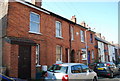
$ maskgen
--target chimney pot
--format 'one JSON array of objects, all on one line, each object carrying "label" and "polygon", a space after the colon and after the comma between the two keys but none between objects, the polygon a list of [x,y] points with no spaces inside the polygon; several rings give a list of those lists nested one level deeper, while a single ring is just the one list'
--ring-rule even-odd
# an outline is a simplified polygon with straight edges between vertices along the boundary
[{"label": "chimney pot", "polygon": [[82,25],[84,27],[87,27],[89,25],[86,26],[86,25],[85,21],[83,21],[79,24]]},{"label": "chimney pot", "polygon": [[42,5],[42,0],[35,0],[35,5],[39,7],[43,6]]},{"label": "chimney pot", "polygon": [[77,21],[75,14],[73,17],[72,15],[71,21],[72,21],[76,23]]}]

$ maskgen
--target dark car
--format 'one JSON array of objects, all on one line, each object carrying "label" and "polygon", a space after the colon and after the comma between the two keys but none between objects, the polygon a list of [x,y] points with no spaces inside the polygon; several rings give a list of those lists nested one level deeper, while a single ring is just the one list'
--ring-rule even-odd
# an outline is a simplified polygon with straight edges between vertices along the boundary
[{"label": "dark car", "polygon": [[100,76],[105,76],[114,77],[114,75],[119,74],[119,68],[117,67],[116,66],[113,62],[99,62],[101,63],[96,63],[95,68],[94,66],[94,71]]},{"label": "dark car", "polygon": [[117,67],[119,68],[119,75],[120,73],[120,63],[118,65],[117,63]]}]

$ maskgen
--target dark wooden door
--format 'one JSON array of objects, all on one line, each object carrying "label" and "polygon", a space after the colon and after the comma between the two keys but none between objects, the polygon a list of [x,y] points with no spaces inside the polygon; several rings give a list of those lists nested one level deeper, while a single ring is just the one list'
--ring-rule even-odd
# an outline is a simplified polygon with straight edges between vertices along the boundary
[{"label": "dark wooden door", "polygon": [[27,79],[31,78],[31,46],[27,45],[21,45],[19,46],[19,50],[18,63],[18,77],[23,79]]},{"label": "dark wooden door", "polygon": [[69,51],[66,47],[65,52],[66,50],[66,60],[65,58],[66,61],[64,62],[68,63],[68,51]]}]

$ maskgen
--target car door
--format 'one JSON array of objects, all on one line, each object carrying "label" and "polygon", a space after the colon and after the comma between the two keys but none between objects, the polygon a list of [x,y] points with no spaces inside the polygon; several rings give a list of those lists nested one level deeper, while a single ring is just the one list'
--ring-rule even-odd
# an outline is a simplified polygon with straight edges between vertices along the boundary
[{"label": "car door", "polygon": [[117,65],[113,64],[112,66],[114,69],[115,74],[118,74],[119,72],[119,68],[115,66]]},{"label": "car door", "polygon": [[92,80],[94,75],[93,72],[90,71],[89,67],[85,65],[81,65],[82,69],[82,74],[84,75],[83,78],[84,79],[86,80],[84,81],[88,81]]},{"label": "car door", "polygon": [[69,68],[70,69],[69,76],[69,80],[72,81],[85,81],[83,80],[85,76],[83,72],[82,74],[82,70],[80,65],[74,65]]}]

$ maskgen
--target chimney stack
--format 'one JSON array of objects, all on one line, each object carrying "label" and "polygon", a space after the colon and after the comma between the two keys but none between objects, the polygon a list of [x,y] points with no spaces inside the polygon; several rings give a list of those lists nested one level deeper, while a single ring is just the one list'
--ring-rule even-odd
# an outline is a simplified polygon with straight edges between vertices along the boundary
[{"label": "chimney stack", "polygon": [[96,36],[100,38],[101,38],[101,33],[96,33]]},{"label": "chimney stack", "polygon": [[101,36],[103,37],[101,38],[105,40],[105,36]]},{"label": "chimney stack", "polygon": [[35,0],[35,5],[39,7],[43,6],[42,5],[42,0]]},{"label": "chimney stack", "polygon": [[71,21],[72,21],[76,23],[77,21],[75,14],[73,17],[72,15]]},{"label": "chimney stack", "polygon": [[31,3],[39,7],[43,6],[42,5],[42,0],[31,0]]},{"label": "chimney stack", "polygon": [[84,27],[86,27],[86,25],[85,21],[83,21],[79,24],[82,25]]}]

